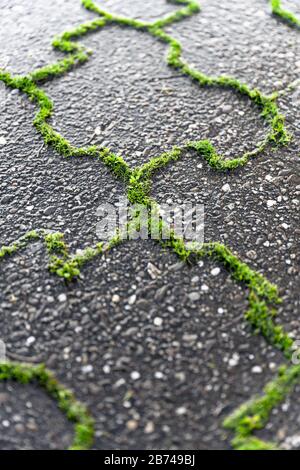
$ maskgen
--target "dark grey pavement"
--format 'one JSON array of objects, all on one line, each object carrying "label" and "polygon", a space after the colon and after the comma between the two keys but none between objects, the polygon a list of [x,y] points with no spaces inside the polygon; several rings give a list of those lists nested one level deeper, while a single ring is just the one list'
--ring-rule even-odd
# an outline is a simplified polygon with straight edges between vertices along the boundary
[{"label": "dark grey pavement", "polygon": [[[96,448],[196,449],[201,448],[229,448],[230,436],[222,428],[222,420],[236,407],[262,390],[265,383],[273,377],[283,357],[260,337],[254,335],[243,319],[247,304],[247,291],[232,281],[227,272],[207,260],[192,269],[178,262],[177,258],[151,241],[127,242],[84,267],[82,279],[70,286],[48,273],[44,247],[39,242],[0,264],[0,336],[12,356],[45,363],[89,408],[96,420]],[[278,103],[295,138],[289,147],[269,150],[243,168],[231,174],[217,174],[204,162],[190,155],[155,176],[152,191],[157,200],[183,200],[188,193],[205,206],[205,240],[225,243],[245,261],[279,286],[283,301],[278,311],[278,319],[294,337],[300,339],[299,300],[299,189],[300,86],[288,91],[288,85],[298,79],[300,70],[300,32],[273,18],[266,0],[201,0],[201,13],[167,29],[183,43],[184,58],[206,73],[232,75],[266,92],[285,90]],[[90,62],[42,87],[55,103],[52,126],[78,146],[94,143],[110,146],[134,167],[188,139],[208,139],[228,157],[252,149],[267,130],[255,107],[230,91],[200,89],[187,78],[180,77],[164,63],[165,47],[146,35],[130,30],[110,27],[83,40],[94,52]],[[0,84],[0,244],[11,242],[32,228],[48,228],[64,232],[72,251],[96,243],[96,208],[103,202],[117,203],[125,188],[100,164],[88,159],[66,160],[44,145],[32,124],[35,108],[17,91],[10,91]],[[80,0],[0,1],[1,13],[0,44],[0,65],[13,73],[24,73],[55,60],[60,55],[51,49],[52,36],[95,17],[80,6]],[[68,446],[72,429],[49,399],[35,387],[0,383],[0,448],[59,448]],[[274,414],[262,436],[300,449],[300,394],[295,392]],[[107,10],[132,17],[153,20],[177,8],[161,0],[110,0],[100,2]],[[296,2],[286,2],[297,14]]]}]

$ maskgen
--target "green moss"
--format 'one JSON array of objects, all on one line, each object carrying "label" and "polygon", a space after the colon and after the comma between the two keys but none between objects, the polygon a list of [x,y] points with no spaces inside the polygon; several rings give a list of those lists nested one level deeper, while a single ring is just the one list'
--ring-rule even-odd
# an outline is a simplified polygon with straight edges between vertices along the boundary
[{"label": "green moss", "polygon": [[284,21],[287,22],[292,25],[298,27],[300,27],[300,19],[295,16],[294,14],[289,11],[282,8],[282,4],[281,0],[270,0],[270,4],[272,9],[273,14],[275,15]]},{"label": "green moss", "polygon": [[38,240],[41,236],[39,232],[40,231],[34,230],[28,232],[10,245],[6,246],[5,245],[0,248],[0,260],[5,257],[8,256],[12,255],[22,249],[26,247],[31,241]]},{"label": "green moss", "polygon": [[56,274],[60,277],[64,278],[66,281],[70,281],[79,276],[81,267],[86,263],[90,261],[99,255],[101,255],[103,251],[103,243],[98,243],[95,248],[87,248],[79,254],[74,255],[67,258],[63,258],[53,257],[50,261],[49,268],[51,272]]},{"label": "green moss", "polygon": [[252,436],[248,437],[240,437],[238,436],[232,440],[232,445],[234,449],[241,451],[245,450],[250,451],[258,451],[277,450],[277,447],[275,443],[270,442],[266,442],[262,440]]},{"label": "green moss", "polygon": [[94,438],[94,421],[83,404],[77,401],[72,392],[60,384],[51,372],[42,365],[37,366],[25,365],[17,363],[8,362],[0,364],[0,381],[14,380],[22,384],[35,383],[39,385],[48,395],[56,401],[59,408],[65,415],[67,419],[74,423],[74,439],[70,449],[75,450],[83,450],[88,449],[92,446]]},{"label": "green moss", "polygon": [[67,256],[67,248],[65,243],[63,239],[64,235],[62,233],[56,232],[58,233],[50,233],[45,235],[45,240],[47,249],[50,254],[55,253],[59,254],[65,257]]},{"label": "green moss", "polygon": [[268,341],[271,344],[282,351],[289,360],[291,358],[292,352],[293,340],[285,332],[281,326],[275,325],[273,320],[276,313],[276,309],[270,309],[265,300],[261,300],[253,290],[249,297],[249,308],[245,315],[246,320],[251,324],[255,331],[256,331],[263,335]]},{"label": "green moss", "polygon": [[[72,158],[93,158],[104,164],[126,187],[127,197],[132,204],[138,203],[159,211],[159,206],[150,198],[152,178],[157,171],[184,157],[187,152],[194,152],[196,156],[204,159],[211,168],[217,171],[232,171],[247,164],[249,160],[261,154],[268,145],[287,145],[291,138],[285,128],[285,120],[276,103],[277,95],[267,96],[234,78],[225,76],[211,77],[193,68],[183,60],[181,43],[164,31],[164,27],[196,14],[200,9],[196,2],[189,0],[169,0],[182,8],[161,19],[148,23],[107,13],[91,0],[83,0],[82,5],[100,16],[54,38],[53,47],[67,54],[66,58],[38,69],[26,76],[13,76],[6,71],[0,70],[0,78],[8,87],[18,89],[39,107],[34,119],[34,125],[47,145],[51,145],[61,156]],[[263,141],[258,143],[253,150],[231,159],[224,159],[207,139],[184,143],[182,147],[177,146],[137,168],[133,169],[118,155],[105,148],[96,146],[76,147],[54,130],[49,121],[54,109],[52,101],[38,85],[43,82],[59,77],[88,60],[92,52],[76,40],[111,24],[132,28],[149,34],[168,45],[167,64],[203,87],[211,87],[227,89],[246,97],[257,106],[270,128]],[[210,258],[225,267],[235,281],[244,284],[248,290],[249,307],[244,316],[255,332],[262,334],[269,343],[283,352],[288,359],[291,355],[292,340],[275,321],[276,304],[280,301],[276,287],[260,274],[252,269],[231,252],[229,248],[217,242],[206,243],[200,247],[189,247],[171,231],[169,240],[157,239],[163,248],[170,250],[187,263],[193,264],[202,258]],[[39,239],[44,242],[49,258],[49,271],[69,282],[79,276],[84,264],[114,248],[124,240],[124,233],[128,235],[139,227],[140,222],[133,217],[121,232],[117,231],[115,235],[105,246],[101,243],[73,255],[69,254],[63,235],[43,230],[31,231],[11,244],[0,248],[0,260],[23,249],[32,241]],[[265,389],[265,394],[238,409],[225,423],[226,427],[234,431],[233,447],[241,449],[259,449],[274,448],[274,444],[263,442],[253,435],[254,431],[263,427],[267,421],[271,411],[290,391],[300,374],[299,368],[285,369],[278,378]],[[72,448],[88,448],[92,441],[93,425],[84,408],[74,400],[72,394],[61,387],[44,368],[30,368],[8,364],[6,369],[0,366],[0,379],[13,378],[22,382],[37,380],[58,402],[60,407],[75,424],[75,439]],[[297,18],[282,9],[280,0],[271,0],[273,13],[299,26]],[[158,218],[157,233],[162,234],[166,224]],[[148,233],[154,220],[148,220]]]},{"label": "green moss", "polygon": [[[203,154],[210,165],[219,170],[229,170],[246,164],[249,159],[260,154],[269,143],[280,144],[287,144],[290,140],[290,136],[285,129],[284,118],[279,112],[276,103],[276,94],[269,97],[263,95],[259,90],[250,88],[236,79],[224,76],[218,77],[210,77],[192,68],[181,59],[182,50],[181,44],[161,28],[165,26],[197,13],[200,9],[196,2],[187,0],[174,0],[170,2],[184,7],[174,13],[152,23],[146,23],[121,17],[107,13],[90,0],[82,0],[83,5],[88,9],[100,15],[100,17],[81,25],[55,38],[53,42],[53,46],[68,54],[67,58],[39,69],[24,77],[12,77],[8,72],[0,71],[0,79],[9,86],[20,90],[27,94],[29,98],[37,103],[40,108],[34,120],[34,125],[41,134],[46,144],[52,145],[59,154],[68,157],[92,156],[100,158],[119,177],[121,176],[127,182],[131,175],[131,171],[122,158],[112,153],[107,149],[99,149],[95,147],[77,148],[73,146],[47,123],[53,112],[53,104],[44,91],[37,87],[37,83],[59,76],[67,72],[73,67],[88,60],[90,53],[84,46],[74,42],[78,38],[102,28],[108,24],[114,23],[147,32],[169,45],[169,51],[167,57],[168,64],[180,70],[194,80],[201,86],[229,88],[249,97],[261,110],[262,117],[269,122],[271,129],[264,141],[258,144],[254,150],[234,159],[225,161],[222,157],[217,155],[211,144],[206,141],[190,143],[185,148],[192,148]],[[136,195],[137,183],[134,189],[130,188],[130,200],[142,200],[140,189]],[[165,155],[159,158],[160,166],[164,164]],[[158,160],[154,160],[153,169]],[[147,183],[141,183],[146,189]]]},{"label": "green moss", "polygon": [[178,22],[185,18],[189,17],[196,13],[200,12],[200,6],[197,2],[188,0],[169,0],[169,3],[177,4],[181,5],[185,5],[185,7],[169,15],[162,19],[155,21],[152,26],[159,29],[171,24]]},{"label": "green moss", "polygon": [[234,431],[235,436],[232,442],[233,447],[240,450],[247,449],[253,449],[256,445],[258,449],[270,448],[274,448],[274,444],[264,442],[252,436],[254,432],[264,428],[269,419],[272,410],[281,403],[299,381],[300,377],[300,365],[288,367],[281,367],[277,378],[271,382],[267,384],[262,395],[255,398],[241,406],[230,415],[223,423],[225,428]]}]

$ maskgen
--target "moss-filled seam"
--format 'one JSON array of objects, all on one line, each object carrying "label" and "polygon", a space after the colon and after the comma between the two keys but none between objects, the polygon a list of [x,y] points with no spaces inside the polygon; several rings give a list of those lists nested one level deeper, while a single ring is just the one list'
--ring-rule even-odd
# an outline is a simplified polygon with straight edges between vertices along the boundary
[{"label": "moss-filled seam", "polygon": [[56,401],[58,408],[62,411],[69,421],[74,422],[74,438],[69,450],[85,450],[91,448],[94,438],[94,421],[84,405],[77,400],[72,392],[61,384],[55,377],[52,372],[46,369],[44,365],[40,365],[36,366],[11,362],[0,363],[0,381],[12,380],[22,384],[26,384],[31,383],[36,384],[42,388],[48,395]]},{"label": "moss-filled seam", "polygon": [[[284,126],[284,118],[280,113],[276,104],[276,94],[265,96],[258,89],[253,89],[231,77],[210,77],[190,67],[182,58],[181,44],[163,30],[164,27],[198,12],[199,8],[195,1],[173,0],[172,3],[181,4],[183,8],[162,19],[149,23],[134,20],[110,14],[101,9],[92,0],[82,0],[83,5],[101,17],[84,24],[54,39],[53,44],[57,49],[68,54],[67,58],[39,69],[23,77],[12,77],[7,71],[0,71],[0,79],[9,87],[18,89],[24,93],[40,107],[34,119],[34,125],[41,134],[46,144],[52,145],[59,154],[68,157],[81,157],[88,156],[101,160],[119,178],[123,180],[127,188],[127,197],[132,204],[139,203],[149,205],[153,202],[150,197],[151,182],[154,172],[183,156],[186,151],[192,150],[205,159],[213,169],[223,171],[232,170],[247,163],[249,159],[262,153],[268,144],[288,144],[290,137]],[[207,140],[188,142],[181,147],[176,147],[136,169],[131,169],[123,159],[106,148],[94,146],[80,148],[74,146],[52,128],[48,121],[53,112],[53,103],[38,84],[68,72],[71,68],[88,60],[91,51],[74,41],[83,36],[113,23],[149,33],[170,46],[167,58],[168,64],[194,80],[201,86],[228,88],[246,96],[260,108],[263,117],[270,125],[271,129],[263,141],[257,144],[255,149],[233,159],[226,159],[218,153],[211,143]],[[227,247],[217,242],[206,243],[199,249],[192,250],[186,247],[183,240],[172,234],[169,240],[158,240],[163,246],[169,248],[181,258],[190,263],[194,263],[201,258],[211,258],[223,264],[234,279],[246,285],[249,291],[249,308],[245,316],[249,323],[272,344],[281,350],[289,358],[291,353],[292,341],[279,325],[274,324],[274,305],[280,301],[276,287],[271,284],[260,274],[252,270],[238,259]],[[80,269],[84,264],[122,241],[118,233],[105,247],[102,243],[71,256],[61,233],[52,233],[42,230],[29,232],[11,245],[0,248],[0,259],[13,254],[33,240],[44,240],[50,259],[49,266],[50,271],[69,281],[80,275]],[[236,419],[224,423],[236,432],[236,437],[232,444],[236,447],[251,447],[255,439],[251,433],[257,428],[249,426],[248,434],[243,434],[243,446],[236,443],[241,436],[241,423]],[[258,421],[263,423],[271,404],[273,408],[275,401],[262,401],[266,406],[259,405],[263,414]],[[254,407],[249,407],[242,419],[252,419]],[[287,383],[292,383],[298,377],[296,373],[288,374]],[[290,389],[287,385],[277,397],[279,401]],[[272,2],[273,11],[278,14],[279,4],[276,12],[276,2]],[[275,386],[282,384],[282,378],[281,382],[275,382]]]}]

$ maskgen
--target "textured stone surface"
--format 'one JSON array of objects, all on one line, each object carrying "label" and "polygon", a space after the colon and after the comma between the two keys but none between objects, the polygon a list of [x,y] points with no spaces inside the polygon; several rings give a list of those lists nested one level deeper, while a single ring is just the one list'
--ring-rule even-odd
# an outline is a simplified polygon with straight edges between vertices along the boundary
[{"label": "textured stone surface", "polygon": [[[254,336],[243,320],[243,313],[247,307],[246,290],[234,283],[223,269],[216,275],[216,265],[205,261],[192,268],[179,264],[177,258],[151,242],[128,243],[86,266],[81,280],[68,286],[48,273],[44,249],[39,242],[0,264],[0,338],[5,341],[10,356],[42,361],[88,405],[96,420],[96,448],[162,448],[167,449],[228,448],[230,437],[221,428],[222,419],[238,405],[260,391],[283,358],[261,338]],[[52,121],[55,128],[77,145],[92,143],[104,144],[121,153],[130,164],[137,165],[187,139],[208,138],[229,157],[253,148],[266,131],[256,108],[230,91],[200,89],[187,78],[178,77],[164,62],[165,47],[143,34],[111,26],[83,40],[95,52],[87,64],[43,86],[56,105]],[[296,256],[299,251],[299,88],[280,97],[280,105],[295,139],[288,148],[269,150],[246,167],[231,174],[219,174],[191,155],[155,176],[152,193],[160,202],[166,196],[177,201],[193,194],[194,200],[205,204],[205,241],[220,240],[280,287],[283,299],[278,315],[281,323],[299,339],[299,279]],[[44,145],[32,125],[34,107],[17,92],[6,90],[0,83],[0,221],[0,244],[10,242],[32,228],[49,228],[65,232],[72,251],[96,242],[97,207],[104,202],[116,203],[123,190],[122,184],[101,165],[88,159],[66,160]],[[184,57],[204,72],[214,75],[222,73],[233,75],[267,92],[284,88],[299,76],[299,32],[271,17],[266,1],[261,0],[227,1],[204,0],[199,14],[168,29],[183,42]],[[50,45],[52,36],[95,16],[80,7],[80,1],[38,0],[30,6],[23,0],[7,2],[2,0],[0,63],[14,73],[24,73],[58,58]],[[25,389],[10,383],[0,385],[1,418],[0,431],[4,428],[8,440],[0,441],[0,448],[55,448],[69,445],[71,428],[43,393],[31,386]],[[115,13],[151,20],[177,8],[160,0],[145,2],[108,0],[101,4]],[[265,437],[283,442],[298,431],[299,409],[296,399],[285,411],[275,411]],[[31,413],[23,405],[28,400],[34,403],[37,431],[25,430]],[[49,405],[57,422],[57,429],[38,411]],[[25,431],[17,433],[13,415],[19,415]],[[149,275],[149,262],[157,268],[156,275]]]}]

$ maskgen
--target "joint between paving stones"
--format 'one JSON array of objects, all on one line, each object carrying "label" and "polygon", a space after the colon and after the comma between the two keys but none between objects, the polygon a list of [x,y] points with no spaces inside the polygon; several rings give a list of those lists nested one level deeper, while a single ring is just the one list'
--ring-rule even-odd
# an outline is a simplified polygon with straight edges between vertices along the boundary
[{"label": "joint between paving stones", "polygon": [[[198,13],[201,9],[196,2],[187,0],[168,0],[174,4],[182,5],[181,9],[151,23],[136,20],[111,14],[101,9],[91,0],[82,0],[83,6],[100,16],[53,39],[53,47],[69,55],[64,59],[36,70],[26,76],[12,76],[9,72],[0,70],[0,78],[8,87],[18,89],[38,105],[39,109],[33,121],[34,125],[46,144],[50,145],[63,157],[91,157],[100,161],[113,172],[115,176],[123,181],[127,189],[128,200],[133,204],[144,204],[148,207],[155,205],[159,212],[159,206],[150,196],[152,178],[156,171],[184,157],[186,152],[192,152],[206,161],[211,168],[217,171],[232,171],[247,164],[249,160],[263,153],[267,146],[287,145],[292,138],[285,128],[285,120],[276,103],[277,93],[267,97],[257,89],[252,89],[235,78],[225,76],[211,77],[189,66],[182,58],[181,43],[165,32],[163,28]],[[48,123],[55,106],[38,84],[65,74],[74,67],[87,62],[92,52],[74,40],[112,24],[132,28],[149,34],[168,45],[167,64],[190,78],[202,87],[212,87],[228,89],[247,97],[260,109],[262,117],[269,123],[270,129],[263,141],[258,143],[255,149],[235,158],[227,159],[220,155],[209,140],[189,141],[181,147],[177,146],[133,170],[122,157],[103,147],[75,147]],[[247,286],[249,306],[245,316],[246,321],[271,344],[282,352],[287,359],[291,359],[293,342],[281,326],[275,323],[276,306],[280,301],[276,286],[271,284],[264,276],[252,269],[231,252],[229,248],[217,242],[204,243],[201,248],[188,249],[182,240],[172,233],[169,240],[157,240],[163,247],[169,249],[189,264],[195,264],[200,258],[210,258],[224,266],[233,279]],[[239,449],[255,449],[276,448],[275,444],[265,442],[255,437],[254,432],[264,427],[273,408],[281,402],[299,380],[300,366],[283,367],[279,371],[279,377],[265,387],[264,394],[243,405],[224,421],[224,426],[234,432],[233,447]],[[112,249],[124,241],[118,232],[107,244],[99,243],[74,255],[70,255],[62,233],[40,229],[29,232],[11,244],[0,248],[0,260],[12,255],[25,248],[31,242],[39,240],[44,242],[49,259],[49,271],[70,282],[80,276],[80,270],[86,263]],[[62,388],[45,368],[11,363],[0,365],[0,380],[11,379],[28,382],[35,380],[56,399],[60,408],[76,422],[74,443],[72,448],[87,448],[92,445],[93,431],[92,420],[71,393]],[[299,26],[299,21],[293,14],[282,9],[280,0],[271,0],[272,13],[295,26]],[[128,232],[136,227],[137,223],[133,218],[124,229]],[[79,412],[70,413],[71,401]],[[159,231],[164,222],[160,221]]]}]

